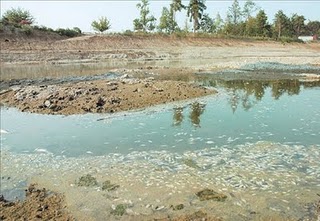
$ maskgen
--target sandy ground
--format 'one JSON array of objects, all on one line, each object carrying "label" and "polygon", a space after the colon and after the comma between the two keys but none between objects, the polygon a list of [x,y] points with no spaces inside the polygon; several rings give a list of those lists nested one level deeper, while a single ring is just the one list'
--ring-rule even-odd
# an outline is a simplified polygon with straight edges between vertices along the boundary
[{"label": "sandy ground", "polygon": [[[320,43],[304,44],[285,44],[273,42],[260,42],[202,38],[188,38],[123,36],[85,36],[83,37],[57,41],[5,41],[0,38],[1,54],[1,90],[0,95],[1,103],[18,108],[23,111],[47,114],[81,114],[91,112],[107,112],[111,113],[119,111],[138,109],[153,105],[202,96],[215,93],[215,91],[193,84],[187,83],[182,81],[192,81],[192,73],[220,70],[231,68],[239,68],[245,64],[264,61],[291,64],[309,64],[319,66],[320,62]],[[101,79],[88,81],[34,84],[28,81],[24,84],[14,84],[12,79],[53,77],[51,72],[42,72],[34,77],[32,71],[28,72],[24,65],[45,65],[53,68],[61,64],[101,64],[107,63],[103,70],[108,71],[113,70],[123,74],[134,74],[140,78],[139,74],[147,72],[147,78],[153,73],[159,74],[157,80],[151,78],[143,79],[121,78],[114,80]],[[2,198],[0,203],[1,211],[0,220],[20,220],[27,216],[33,220],[73,220],[72,216],[66,210],[62,195],[47,194],[47,191],[30,186],[27,192],[27,199],[23,202],[8,202]],[[217,220],[207,216],[205,212],[199,212],[174,218],[168,218],[164,217],[156,220]],[[21,75],[16,75],[15,70],[20,70]],[[178,77],[169,78],[178,73]],[[56,77],[62,77],[61,72]]]}]

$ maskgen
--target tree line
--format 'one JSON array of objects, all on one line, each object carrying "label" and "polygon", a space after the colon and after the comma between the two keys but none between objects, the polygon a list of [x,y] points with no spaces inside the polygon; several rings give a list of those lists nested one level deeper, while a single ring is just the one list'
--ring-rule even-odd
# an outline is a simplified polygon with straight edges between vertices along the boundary
[{"label": "tree line", "polygon": [[[274,16],[270,24],[268,17],[264,10],[259,7],[253,0],[246,0],[242,8],[237,0],[233,0],[232,5],[228,7],[226,19],[222,18],[218,12],[214,18],[207,12],[207,8],[205,0],[189,0],[188,4],[184,5],[181,0],[171,0],[168,6],[163,6],[161,15],[158,19],[152,15],[149,6],[149,0],[142,0],[136,6],[139,11],[139,17],[133,20],[133,28],[135,32],[152,33],[158,32],[167,34],[180,33],[207,33],[211,35],[243,37],[270,38],[280,40],[284,38],[289,38],[296,39],[302,35],[320,35],[320,21],[306,21],[305,17],[296,13],[289,16],[285,14],[281,9]],[[1,21],[1,25],[11,24],[20,26],[26,29],[34,22],[34,17],[27,11],[19,8],[9,10],[3,14]],[[105,32],[111,28],[111,22],[104,16],[92,21],[91,25],[94,30],[101,33]],[[32,26],[37,29],[56,32],[62,35],[66,35],[70,37],[76,36],[81,34],[81,30],[76,27],[72,29],[60,29],[54,30],[45,27]],[[186,19],[184,27],[179,26],[176,19],[177,12],[186,12]],[[131,33],[131,30],[126,31]],[[190,28],[190,22],[192,25]]]}]

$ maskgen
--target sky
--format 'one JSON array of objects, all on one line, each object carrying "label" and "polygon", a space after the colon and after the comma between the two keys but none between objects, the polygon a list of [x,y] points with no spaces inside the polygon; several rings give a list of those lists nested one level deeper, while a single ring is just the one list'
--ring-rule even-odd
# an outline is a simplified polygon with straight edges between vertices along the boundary
[{"label": "sky", "polygon": [[[111,27],[110,32],[121,32],[129,29],[133,31],[133,20],[139,17],[139,11],[135,5],[141,1],[133,0],[126,1],[122,0],[78,1],[66,1],[62,0],[56,1],[50,1],[44,0],[32,1],[24,0],[20,1],[12,0],[0,0],[1,12],[1,17],[6,10],[13,8],[21,8],[29,11],[34,16],[36,25],[43,25],[54,29],[61,28],[69,28],[78,27],[84,32],[93,32],[91,25],[92,21],[97,19],[102,16],[107,17],[111,23]],[[286,15],[290,16],[294,13],[304,15],[307,20],[316,20],[320,21],[320,0],[303,1],[293,0],[256,0],[255,3],[266,12],[271,23],[275,13],[279,10],[283,10]],[[206,11],[212,18],[219,12],[224,20],[228,9],[232,4],[233,0],[206,0],[207,9]],[[150,4],[150,10],[152,15],[159,19],[163,7],[169,7],[171,0],[159,1],[161,0],[149,0]],[[186,19],[186,10],[177,14],[178,23],[180,27],[184,27]],[[239,0],[241,7],[245,1]],[[183,0],[184,5],[189,1]]]}]

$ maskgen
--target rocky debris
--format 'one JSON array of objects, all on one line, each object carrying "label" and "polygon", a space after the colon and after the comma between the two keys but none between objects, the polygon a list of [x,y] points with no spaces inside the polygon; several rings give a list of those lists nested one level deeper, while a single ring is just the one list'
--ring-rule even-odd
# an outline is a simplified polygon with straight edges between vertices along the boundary
[{"label": "rocky debris", "polygon": [[211,189],[205,189],[203,190],[198,192],[195,194],[199,197],[200,201],[210,200],[219,201],[225,201],[227,197],[226,195],[219,193],[218,193]]},{"label": "rocky debris", "polygon": [[97,180],[92,175],[88,174],[87,175],[80,177],[80,178],[77,183],[78,186],[83,186],[88,187],[97,186],[98,184]]},{"label": "rocky debris", "polygon": [[75,220],[67,211],[64,202],[64,198],[62,195],[48,191],[44,188],[40,189],[34,184],[31,184],[26,191],[26,199],[22,201],[8,202],[10,201],[5,200],[3,196],[0,196],[0,220],[47,220],[68,221]]}]

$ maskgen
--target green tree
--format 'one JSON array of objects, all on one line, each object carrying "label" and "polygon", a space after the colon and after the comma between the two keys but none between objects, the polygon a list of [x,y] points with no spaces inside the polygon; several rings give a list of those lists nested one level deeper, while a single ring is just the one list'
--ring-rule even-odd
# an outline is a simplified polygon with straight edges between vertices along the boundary
[{"label": "green tree", "polygon": [[2,22],[5,24],[15,24],[13,25],[22,24],[30,24],[34,23],[35,20],[28,10],[25,10],[20,8],[14,9],[16,8],[12,8],[4,13],[2,17]]},{"label": "green tree", "polygon": [[137,7],[140,11],[140,18],[133,19],[135,20],[133,22],[134,26],[134,30],[139,31],[147,32],[148,31],[152,31],[155,29],[155,25],[156,19],[155,17],[151,15],[149,17],[150,12],[149,8],[149,4],[148,0],[141,0],[141,3],[139,3],[136,5]]},{"label": "green tree", "polygon": [[257,15],[256,17],[257,33],[258,36],[267,37],[272,37],[270,36],[271,34],[270,25],[268,23],[268,18],[264,10],[260,10]]},{"label": "green tree", "polygon": [[190,19],[190,22],[193,22],[193,31],[196,32],[200,27],[200,21],[201,21],[204,10],[206,10],[205,0],[190,0],[189,4],[187,8],[187,15]]},{"label": "green tree", "polygon": [[238,0],[234,0],[232,6],[228,8],[227,17],[227,23],[234,24],[239,24],[242,20],[243,15],[242,14],[241,8],[239,4]]},{"label": "green tree", "polygon": [[254,0],[246,0],[242,13],[246,20],[248,20],[251,16],[252,18],[252,14],[256,12],[259,8],[253,1]]},{"label": "green tree", "polygon": [[258,34],[258,30],[257,19],[253,17],[249,17],[245,23],[246,27],[246,31],[245,32],[247,36],[257,36]]},{"label": "green tree", "polygon": [[186,8],[187,7],[183,5],[181,0],[172,0],[172,3],[170,4],[170,8],[172,11],[173,15],[173,19],[176,23],[176,18],[175,18],[177,10],[178,11],[180,12],[181,10]]},{"label": "green tree", "polygon": [[307,34],[309,35],[313,35],[317,34],[320,35],[320,21],[309,21],[307,25],[306,24]]},{"label": "green tree", "polygon": [[215,30],[216,29],[214,19],[213,19],[209,16],[210,15],[206,13],[204,14],[203,14],[200,24],[200,30],[207,33],[213,33]]},{"label": "green tree", "polygon": [[284,14],[282,10],[280,10],[275,14],[274,25],[274,35],[276,35],[279,40],[281,36],[291,37],[290,36],[290,21],[288,17]]},{"label": "green tree", "polygon": [[178,27],[176,22],[173,17],[173,12],[172,8],[169,12],[169,9],[165,7],[163,7],[162,14],[160,18],[160,22],[158,27],[159,31],[163,31],[169,34],[175,31]]},{"label": "green tree", "polygon": [[218,13],[217,12],[216,18],[214,20],[215,24],[214,25],[216,29],[217,32],[221,30],[223,26],[223,19],[222,19],[220,14]]},{"label": "green tree", "polygon": [[101,32],[101,33],[105,31],[110,29],[111,25],[109,20],[105,17],[101,17],[97,20],[98,21],[94,20],[91,25],[94,30],[97,31]]},{"label": "green tree", "polygon": [[306,19],[302,15],[300,16],[296,13],[292,15],[291,20],[293,31],[296,37],[300,36],[300,35],[303,31],[305,29],[305,25],[304,23]]}]

